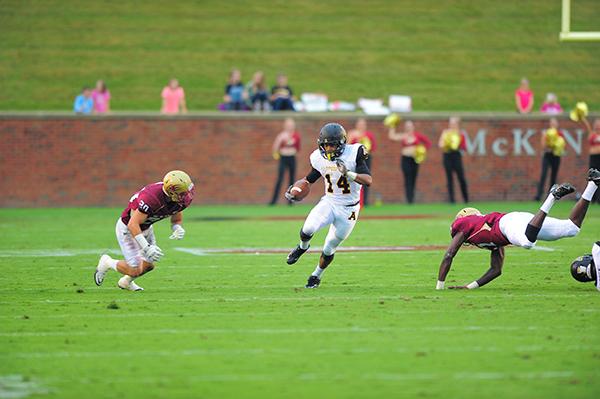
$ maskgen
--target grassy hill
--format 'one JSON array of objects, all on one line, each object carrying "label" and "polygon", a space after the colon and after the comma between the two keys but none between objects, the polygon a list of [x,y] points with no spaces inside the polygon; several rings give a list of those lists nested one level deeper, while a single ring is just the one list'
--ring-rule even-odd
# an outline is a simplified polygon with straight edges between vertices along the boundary
[{"label": "grassy hill", "polygon": [[[106,1],[87,2],[3,0],[0,4],[0,75],[3,85],[0,95],[0,110],[69,110],[75,96],[83,85],[93,85],[96,79],[105,79],[113,96],[114,110],[159,110],[160,91],[170,77],[177,77],[186,91],[190,110],[213,110],[220,101],[229,70],[234,67],[241,68],[245,82],[258,69],[264,70],[271,85],[277,72],[286,72],[296,93],[322,91],[333,100],[355,101],[360,96],[387,98],[392,92],[412,95],[415,110],[490,110],[509,111],[513,109],[513,92],[522,76],[528,77],[536,94],[536,110],[548,91],[556,92],[566,109],[578,99],[586,99],[594,110],[600,108],[600,43],[559,43],[560,1],[523,1],[501,2],[495,0],[327,1],[290,0],[265,2],[221,1],[188,2]],[[596,0],[574,0],[572,30],[600,30],[600,3]]]}]

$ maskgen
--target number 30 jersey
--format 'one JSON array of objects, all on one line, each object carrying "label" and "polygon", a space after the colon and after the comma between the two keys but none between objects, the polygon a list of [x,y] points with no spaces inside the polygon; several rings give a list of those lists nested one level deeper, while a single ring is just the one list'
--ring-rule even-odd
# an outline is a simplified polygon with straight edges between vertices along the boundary
[{"label": "number 30 jersey", "polygon": [[[325,188],[325,194],[323,198],[327,198],[336,204],[343,205],[352,205],[359,202],[362,185],[354,181],[349,180],[339,172],[336,161],[331,161],[324,158],[317,148],[310,156],[310,162],[313,169],[320,173],[324,180]],[[370,174],[365,162],[368,155],[362,144],[346,144],[344,150],[339,159],[343,161],[349,171]]]}]

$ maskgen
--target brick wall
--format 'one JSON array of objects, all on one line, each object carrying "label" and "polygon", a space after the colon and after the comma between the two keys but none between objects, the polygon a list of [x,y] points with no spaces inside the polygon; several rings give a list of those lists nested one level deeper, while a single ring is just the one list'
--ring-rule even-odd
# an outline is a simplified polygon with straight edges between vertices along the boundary
[{"label": "brick wall", "polygon": [[[265,204],[270,200],[278,163],[271,158],[271,142],[282,126],[283,115],[266,116],[209,114],[170,118],[153,115],[115,115],[107,117],[77,117],[70,115],[5,115],[0,115],[0,169],[2,173],[0,206],[8,207],[124,205],[132,193],[145,184],[160,180],[169,169],[182,169],[188,172],[197,184],[197,204]],[[463,115],[463,126],[472,141],[485,135],[485,147],[470,148],[472,153],[463,157],[472,200],[529,200],[533,198],[541,164],[539,133],[547,124],[547,118],[506,115]],[[399,166],[400,144],[389,141],[380,118],[369,118],[369,128],[376,134],[378,148],[373,155],[373,174],[372,199],[378,196],[385,202],[404,202],[403,180]],[[417,202],[438,202],[447,200],[441,152],[434,147],[420,170],[417,185]],[[573,122],[561,118],[561,127],[567,130],[574,139],[582,141],[582,150],[579,156],[569,144],[561,165],[559,180],[572,182],[582,189],[588,164],[587,135]],[[298,161],[299,174],[309,171],[308,155],[314,149],[318,130],[324,122],[337,121],[348,127],[353,126],[356,116],[297,114],[296,118],[298,130],[303,139]],[[436,143],[449,115],[412,115],[418,129]],[[314,200],[324,192],[319,181],[308,200]],[[505,153],[505,157],[494,154],[493,149]],[[531,137],[524,141],[528,131]]]}]

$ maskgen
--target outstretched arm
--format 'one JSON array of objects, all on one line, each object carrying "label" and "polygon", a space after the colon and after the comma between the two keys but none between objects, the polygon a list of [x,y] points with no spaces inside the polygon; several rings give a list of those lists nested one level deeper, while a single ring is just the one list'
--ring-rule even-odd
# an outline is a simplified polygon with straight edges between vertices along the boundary
[{"label": "outstretched arm", "polygon": [[473,289],[478,288],[488,283],[501,275],[503,265],[504,257],[504,247],[500,247],[491,251],[491,258],[490,267],[483,276],[469,284],[465,286],[450,287],[448,288],[465,289]]},{"label": "outstretched arm", "polygon": [[438,281],[436,287],[437,290],[443,289],[446,277],[450,270],[453,258],[457,253],[461,245],[465,242],[465,237],[462,232],[458,232],[453,238],[441,262],[438,274]]}]

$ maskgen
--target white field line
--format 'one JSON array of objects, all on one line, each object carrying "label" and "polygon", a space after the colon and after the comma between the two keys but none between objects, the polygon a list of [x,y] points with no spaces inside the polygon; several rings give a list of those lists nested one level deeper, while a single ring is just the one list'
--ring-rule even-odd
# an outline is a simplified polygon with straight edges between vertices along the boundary
[{"label": "white field line", "polygon": [[306,328],[233,328],[227,329],[223,328],[207,329],[168,329],[125,331],[121,330],[117,331],[49,331],[21,332],[0,332],[0,337],[25,337],[100,336],[120,336],[168,334],[172,335],[191,334],[252,334],[263,335],[296,334],[341,333],[356,333],[361,334],[365,333],[388,332],[436,332],[459,331],[479,332],[500,331],[516,331],[521,333],[525,331],[544,331],[570,328],[571,327],[545,326],[475,326],[446,326],[424,327],[380,327],[376,328],[368,327],[328,327]]},{"label": "white field line", "polygon": [[[418,295],[411,297],[377,295],[369,296],[326,296],[322,295],[314,296],[301,296],[302,294],[291,297],[260,297],[256,296],[246,297],[222,297],[200,298],[161,298],[159,302],[182,303],[205,302],[250,302],[263,301],[272,302],[293,301],[297,302],[308,301],[362,301],[385,300],[406,300],[406,298],[413,300],[439,300],[444,298],[444,295],[457,295],[446,289],[447,293],[441,293],[435,296],[425,295]],[[544,299],[547,298],[553,299],[562,298],[577,298],[581,299],[581,293],[567,294],[501,294],[495,295],[474,293],[471,297],[463,296],[463,298],[519,300],[525,298],[529,299],[536,298]],[[82,304],[100,304],[104,301],[116,298],[112,298],[81,300],[56,300],[50,299],[29,301],[25,300],[19,300],[19,304]],[[143,293],[122,293],[124,295],[115,300],[119,303],[135,303],[139,302],[150,303],[156,302],[159,300],[149,300],[143,297]],[[0,305],[15,305],[15,301],[0,301]]]},{"label": "white field line", "polygon": [[[305,352],[305,348],[247,348],[245,349],[194,349],[151,351],[147,350],[135,351],[58,351],[1,353],[0,358],[10,359],[15,358],[69,358],[74,357],[83,358],[116,357],[134,358],[141,357],[208,356],[270,355],[291,355]],[[582,346],[555,347],[556,346],[517,346],[509,350],[505,348],[476,346],[440,348],[434,347],[429,348],[417,347],[395,347],[383,349],[367,348],[350,349],[346,348],[335,348],[319,349],[311,352],[318,355],[339,354],[353,354],[408,353],[422,352],[427,354],[446,353],[502,353],[525,352],[580,352],[599,351],[600,347]]]},{"label": "white field line", "polygon": [[[29,319],[94,319],[143,318],[153,318],[162,317],[171,318],[229,316],[233,316],[246,317],[250,315],[255,316],[268,316],[289,315],[289,311],[255,312],[244,312],[244,314],[240,314],[232,312],[193,312],[181,313],[168,311],[163,313],[152,312],[130,313],[129,312],[123,313],[118,312],[108,313],[72,313],[28,315]],[[556,309],[537,309],[522,308],[518,309],[494,309],[493,313],[510,313],[531,314],[556,313]],[[386,314],[403,315],[440,314],[440,310],[429,310],[393,311],[385,309]],[[444,309],[443,313],[447,314],[452,313],[476,312],[489,313],[491,309],[485,308],[479,308],[471,309],[457,308],[455,309]],[[319,309],[319,313],[340,313],[340,309],[325,307]],[[5,319],[22,319],[24,315],[0,315],[0,320]],[[600,309],[596,308],[578,309],[577,312],[592,313],[599,313]],[[314,311],[294,311],[294,314],[314,314]]]},{"label": "white field line", "polygon": [[[0,250],[0,258],[6,257],[10,258],[27,257],[70,257],[86,255],[100,255],[103,253],[108,253],[116,255],[121,254],[118,249],[105,249],[40,249],[34,250],[30,249],[18,250]],[[249,247],[229,248],[195,248],[175,247],[173,250],[198,256],[225,254],[234,254],[241,255],[245,254],[258,255],[272,255],[285,254],[289,252],[290,247],[254,248]],[[445,244],[438,244],[434,245],[429,245],[422,247],[416,246],[341,246],[337,252],[400,252],[409,251],[438,252],[443,250],[430,247],[435,246],[445,246]],[[542,251],[555,251],[554,248],[541,246],[537,246],[532,249]],[[319,253],[323,247],[312,247],[311,252]],[[465,253],[473,253],[473,251],[465,251]]]},{"label": "white field line", "polygon": [[[202,382],[245,382],[308,381],[354,381],[358,380],[365,381],[395,381],[452,380],[462,381],[511,380],[565,379],[581,374],[570,370],[563,370],[555,371],[550,370],[546,371],[526,372],[496,372],[466,371],[454,373],[376,373],[354,374],[330,373],[276,374],[199,374],[187,377],[176,377],[178,384],[182,381],[187,383]],[[158,375],[151,378],[145,377],[136,379],[136,383],[147,384],[168,383],[173,382],[173,378]],[[69,375],[68,380],[64,378],[47,379],[51,381],[67,381],[80,384],[97,384],[97,380],[86,378],[79,378]],[[111,383],[130,383],[132,379],[120,378],[111,378]]]}]

